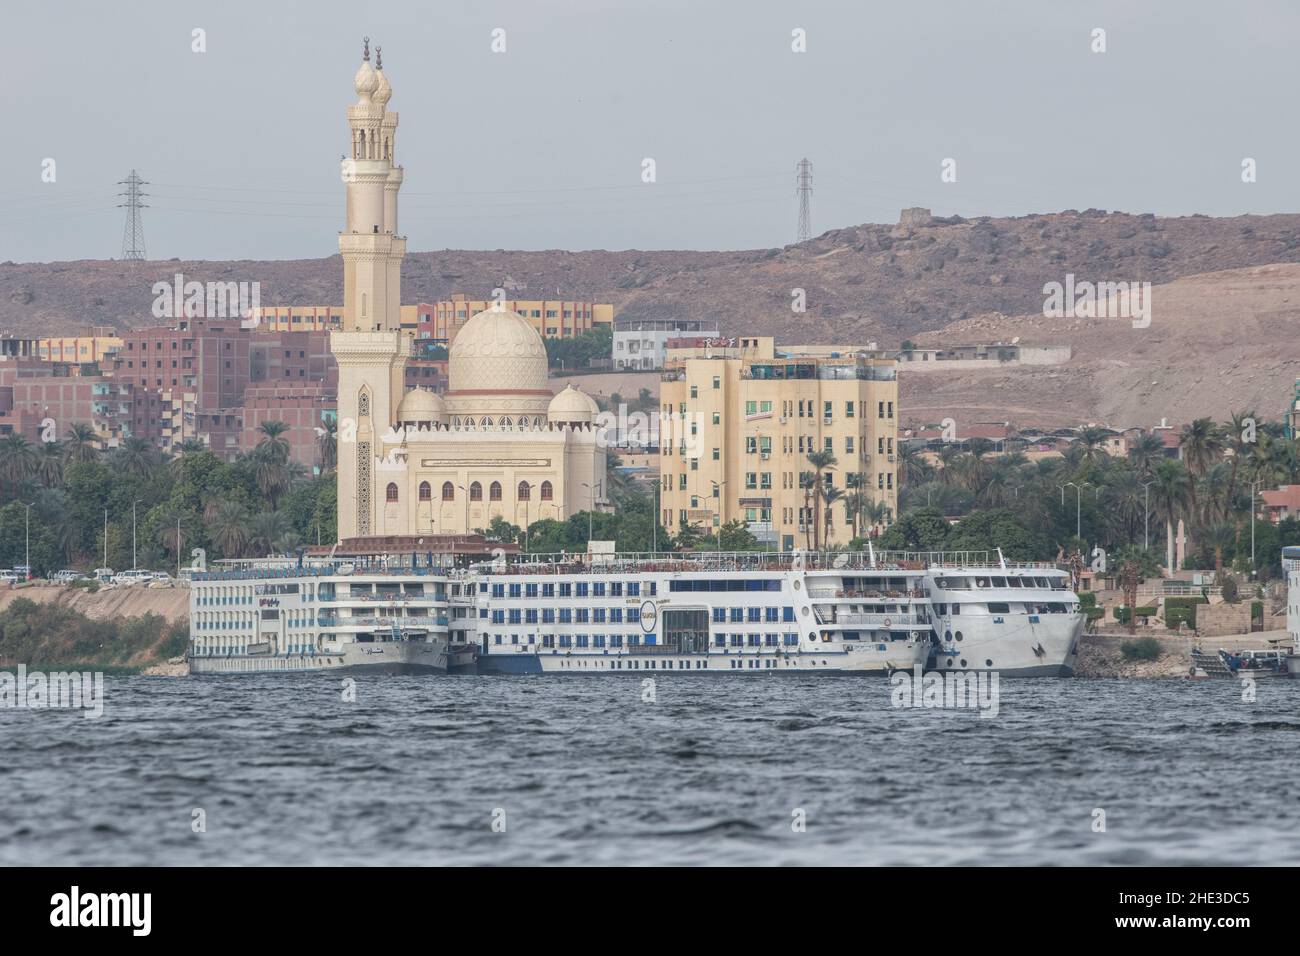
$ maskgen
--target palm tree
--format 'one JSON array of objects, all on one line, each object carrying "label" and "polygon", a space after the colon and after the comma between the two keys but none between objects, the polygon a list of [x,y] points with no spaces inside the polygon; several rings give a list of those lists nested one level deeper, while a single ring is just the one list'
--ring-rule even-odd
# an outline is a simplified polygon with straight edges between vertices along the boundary
[{"label": "palm tree", "polygon": [[1077,444],[1082,450],[1083,460],[1090,464],[1095,462],[1104,451],[1105,444],[1110,435],[1109,430],[1098,426],[1089,426],[1082,429],[1077,439]]},{"label": "palm tree", "polygon": [[288,440],[282,436],[288,431],[289,425],[282,421],[274,420],[263,422],[257,427],[262,436],[257,447],[258,451],[277,461],[287,461],[291,452],[291,447]]},{"label": "palm tree", "polygon": [[248,512],[243,505],[235,501],[226,500],[218,502],[204,513],[212,540],[226,557],[238,557],[243,554],[249,543],[250,532]]},{"label": "palm tree", "polygon": [[842,500],[844,496],[844,490],[834,487],[826,487],[823,492],[823,499],[825,506],[825,537],[828,542],[831,536],[830,529],[832,524],[833,516],[832,506],[834,502]]},{"label": "palm tree", "polygon": [[316,429],[317,439],[317,449],[322,471],[327,472],[334,470],[337,466],[338,437],[337,422],[333,420],[326,420]]},{"label": "palm tree", "polygon": [[856,487],[844,497],[846,519],[850,522],[853,540],[859,538],[859,523],[862,515],[870,499],[866,491],[861,487]]},{"label": "palm tree", "polygon": [[1232,546],[1236,542],[1237,530],[1233,525],[1221,522],[1205,526],[1198,529],[1197,537],[1200,542],[1212,549],[1214,555],[1216,578],[1216,583],[1221,583],[1223,578],[1223,556],[1225,549]]},{"label": "palm tree", "polygon": [[1232,413],[1229,438],[1229,443],[1233,452],[1226,494],[1226,499],[1230,507],[1233,500],[1239,467],[1246,458],[1249,450],[1257,447],[1258,433],[1251,436],[1255,441],[1247,441],[1247,420],[1253,423],[1257,420],[1254,410]]},{"label": "palm tree", "polygon": [[1196,484],[1195,479],[1199,478],[1212,463],[1221,457],[1223,449],[1223,439],[1218,425],[1211,419],[1207,417],[1198,419],[1183,427],[1180,436],[1180,446],[1183,460],[1192,479],[1189,485],[1189,494],[1191,513],[1199,514]]},{"label": "palm tree", "polygon": [[900,484],[922,484],[932,479],[934,475],[934,467],[924,456],[924,448],[916,443],[908,442],[899,442],[898,447],[898,476]]},{"label": "palm tree", "polygon": [[9,486],[12,495],[16,496],[18,487],[32,475],[37,465],[37,453],[35,448],[22,434],[12,433],[0,440],[0,481]]},{"label": "palm tree", "polygon": [[156,449],[146,439],[132,436],[126,439],[118,448],[114,456],[114,464],[127,474],[143,477],[149,475],[157,461]]},{"label": "palm tree", "polygon": [[95,461],[99,456],[98,436],[92,427],[83,423],[73,423],[70,427],[64,448],[69,462],[75,463]]},{"label": "palm tree", "polygon": [[947,485],[952,484],[959,484],[958,473],[953,470],[953,464],[963,453],[959,446],[953,442],[945,445],[938,451],[939,465],[938,478],[940,482]]},{"label": "palm tree", "polygon": [[814,551],[820,551],[821,507],[825,493],[825,473],[837,467],[838,461],[833,452],[828,450],[808,452],[806,459],[813,469],[809,489],[813,498],[814,520]]},{"label": "palm tree", "polygon": [[283,512],[269,511],[259,513],[252,518],[249,530],[249,545],[255,550],[265,554],[280,553],[287,551],[297,543],[297,537],[287,516]]},{"label": "palm tree", "polygon": [[57,442],[42,442],[33,467],[33,475],[44,488],[54,488],[62,483],[65,460],[64,451]]},{"label": "palm tree", "polygon": [[1128,452],[1128,458],[1139,475],[1145,476],[1151,474],[1158,463],[1165,458],[1163,438],[1153,433],[1142,433],[1134,441]]},{"label": "palm tree", "polygon": [[[1177,528],[1177,514],[1186,507],[1189,498],[1190,476],[1181,462],[1170,460],[1164,460],[1157,465],[1153,477],[1154,483],[1151,488],[1157,509],[1163,511],[1168,527],[1174,532]],[[1169,568],[1170,573],[1177,569]]]}]

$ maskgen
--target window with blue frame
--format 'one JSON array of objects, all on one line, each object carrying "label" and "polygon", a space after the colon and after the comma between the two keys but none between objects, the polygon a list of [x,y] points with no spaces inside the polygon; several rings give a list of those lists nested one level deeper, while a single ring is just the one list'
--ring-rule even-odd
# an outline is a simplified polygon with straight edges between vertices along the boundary
[{"label": "window with blue frame", "polygon": [[775,647],[778,643],[778,636],[774,634],[765,635],[764,642],[766,646]]},{"label": "window with blue frame", "polygon": [[572,597],[572,585],[568,582],[561,582],[559,586],[559,597]]},{"label": "window with blue frame", "polygon": [[488,619],[488,610],[485,608],[479,608],[479,619]]},{"label": "window with blue frame", "polygon": [[795,615],[793,606],[786,606],[782,608],[782,618],[783,622],[793,622],[795,619]]},{"label": "window with blue frame", "polygon": [[606,586],[604,582],[594,582],[592,585],[592,596],[597,597],[604,597],[606,593]]},{"label": "window with blue frame", "polygon": [[559,635],[559,646],[563,648],[572,647],[572,638],[568,635]]},{"label": "window with blue frame", "polygon": [[555,583],[542,583],[542,596],[550,598],[555,596]]},{"label": "window with blue frame", "polygon": [[610,623],[622,623],[624,619],[624,613],[622,608],[616,607],[609,610],[609,619]]},{"label": "window with blue frame", "polygon": [[577,582],[576,587],[575,596],[580,597],[588,597],[588,582]]},{"label": "window with blue frame", "polygon": [[794,634],[788,633],[784,635],[784,642],[786,646],[798,646],[798,635]]},{"label": "window with blue frame", "polygon": [[520,624],[522,620],[521,608],[511,608],[508,613],[509,615],[509,624]]},{"label": "window with blue frame", "polygon": [[529,608],[525,610],[525,622],[529,624],[536,624],[538,621],[538,612],[536,608]]},{"label": "window with blue frame", "polygon": [[584,634],[580,634],[576,636],[576,646],[579,648],[588,648],[588,635]]},{"label": "window with blue frame", "polygon": [[747,620],[750,622],[761,622],[762,610],[760,607],[749,607],[747,610]]},{"label": "window with blue frame", "polygon": [[622,635],[614,634],[609,636],[610,646],[613,648],[621,648],[623,643]]},{"label": "window with blue frame", "polygon": [[542,623],[555,623],[555,610],[552,608],[542,608]]},{"label": "window with blue frame", "polygon": [[749,634],[747,637],[747,644],[751,647],[756,647],[760,646],[760,634]]},{"label": "window with blue frame", "polygon": [[604,608],[598,607],[593,609],[592,614],[592,621],[595,623],[605,623],[606,610]]},{"label": "window with blue frame", "polygon": [[621,597],[623,592],[623,587],[622,582],[611,582],[610,587],[610,597]]},{"label": "window with blue frame", "polygon": [[538,585],[535,583],[525,583],[525,596],[529,598],[536,598],[538,595]]},{"label": "window with blue frame", "polygon": [[491,620],[493,624],[503,624],[505,621],[504,610],[500,609],[493,609],[491,613],[492,615]]},{"label": "window with blue frame", "polygon": [[640,596],[640,582],[627,582],[627,595],[630,597],[636,597]]},{"label": "window with blue frame", "polygon": [[568,608],[561,608],[559,611],[559,623],[572,623],[572,609]]},{"label": "window with blue frame", "polygon": [[730,646],[735,647],[742,647],[744,639],[742,634],[730,634]]},{"label": "window with blue frame", "polygon": [[726,608],[722,607],[714,607],[712,610],[712,621],[715,623],[722,623],[726,621]]},{"label": "window with blue frame", "polygon": [[606,646],[605,641],[605,635],[601,634],[593,635],[593,646],[596,648],[603,648]]},{"label": "window with blue frame", "polygon": [[510,583],[508,586],[509,597],[514,598],[518,598],[522,596],[522,587],[520,583]]},{"label": "window with blue frame", "polygon": [[738,623],[744,621],[744,609],[739,607],[734,607],[730,609],[729,621]]},{"label": "window with blue frame", "polygon": [[488,585],[487,582],[480,582],[478,587],[479,593],[486,593],[488,589]]},{"label": "window with blue frame", "polygon": [[494,583],[492,586],[491,593],[493,598],[500,598],[504,597],[504,584],[498,583]]},{"label": "window with blue frame", "polygon": [[779,617],[779,609],[776,607],[767,607],[765,610],[765,618],[766,622],[773,623],[778,621]]},{"label": "window with blue frame", "polygon": [[726,647],[726,634],[717,634],[714,638],[714,643],[716,647]]}]

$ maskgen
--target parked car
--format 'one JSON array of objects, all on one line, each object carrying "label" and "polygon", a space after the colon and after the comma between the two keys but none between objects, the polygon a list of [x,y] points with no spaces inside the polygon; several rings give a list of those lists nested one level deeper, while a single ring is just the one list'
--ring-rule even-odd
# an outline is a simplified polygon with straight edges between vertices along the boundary
[{"label": "parked car", "polygon": [[8,584],[12,585],[18,583],[20,576],[10,569],[0,569],[0,583]]},{"label": "parked car", "polygon": [[98,581],[102,584],[110,583],[115,576],[112,568],[96,568],[93,573],[93,579]]},{"label": "parked car", "polygon": [[153,580],[153,572],[145,569],[134,569],[120,572],[112,577],[112,582],[116,584],[129,586],[142,583],[146,583]]},{"label": "parked car", "polygon": [[62,569],[50,575],[49,580],[54,583],[63,584],[67,584],[81,579],[85,577],[81,572],[69,569]]}]

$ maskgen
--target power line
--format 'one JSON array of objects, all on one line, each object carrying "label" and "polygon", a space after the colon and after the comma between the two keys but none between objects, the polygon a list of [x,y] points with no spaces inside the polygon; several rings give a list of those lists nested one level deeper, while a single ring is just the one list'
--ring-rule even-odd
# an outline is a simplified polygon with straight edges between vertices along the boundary
[{"label": "power line", "polygon": [[146,257],[141,210],[148,207],[141,201],[148,195],[141,191],[142,185],[147,185],[133,168],[126,179],[117,183],[127,187],[126,191],[117,195],[126,199],[125,203],[119,204],[119,208],[126,208],[128,212],[123,236],[122,259],[129,261],[143,261]]},{"label": "power line", "polygon": [[799,198],[799,209],[796,242],[807,242],[811,237],[810,204],[812,189],[812,164],[805,157],[797,165],[797,194]]}]

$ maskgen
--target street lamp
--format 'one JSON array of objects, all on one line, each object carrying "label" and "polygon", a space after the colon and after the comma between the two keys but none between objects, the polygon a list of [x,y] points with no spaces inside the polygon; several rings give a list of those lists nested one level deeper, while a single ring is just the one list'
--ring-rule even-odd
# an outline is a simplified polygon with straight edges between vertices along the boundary
[{"label": "street lamp", "polygon": [[132,570],[137,570],[137,535],[136,506],[144,499],[136,499],[132,505],[132,529],[133,553]]},{"label": "street lamp", "polygon": [[1157,482],[1153,481],[1143,483],[1144,493],[1144,550],[1149,550],[1149,486]]},{"label": "street lamp", "polygon": [[30,560],[30,516],[31,504],[23,503],[26,509],[25,518],[25,580],[31,580],[32,574],[32,570]]},{"label": "street lamp", "polygon": [[593,527],[592,523],[596,493],[598,488],[603,492],[603,481],[598,481],[593,484],[581,483],[582,487],[589,489],[590,495],[590,506],[588,514],[588,552],[590,555],[591,547],[591,541],[593,533]]},{"label": "street lamp", "polygon": [[1252,580],[1256,577],[1257,572],[1256,565],[1255,536],[1256,510],[1255,506],[1256,488],[1264,479],[1257,479],[1251,483],[1252,493],[1250,503],[1251,541],[1251,570]]},{"label": "street lamp", "polygon": [[1071,486],[1076,487],[1076,538],[1081,538],[1081,491],[1084,486],[1089,486],[1092,484],[1086,481],[1080,484],[1070,481],[1060,486],[1062,498],[1062,507],[1064,504],[1065,488]]},{"label": "street lamp", "polygon": [[722,544],[722,540],[721,536],[723,521],[723,509],[724,505],[721,490],[729,481],[724,479],[721,483],[715,480],[711,480],[714,492],[714,496],[718,502],[718,551],[719,557],[721,560]]},{"label": "street lamp", "polygon": [[525,490],[525,499],[524,497],[525,509],[524,544],[524,553],[527,554],[529,549],[529,505],[532,491],[535,486],[525,481],[521,481],[518,486]]},{"label": "street lamp", "polygon": [[464,534],[468,535],[470,533],[469,520],[469,492],[467,487],[462,485],[457,484],[456,487],[463,492],[465,503],[465,513]]}]

